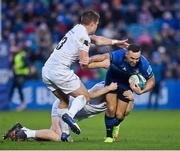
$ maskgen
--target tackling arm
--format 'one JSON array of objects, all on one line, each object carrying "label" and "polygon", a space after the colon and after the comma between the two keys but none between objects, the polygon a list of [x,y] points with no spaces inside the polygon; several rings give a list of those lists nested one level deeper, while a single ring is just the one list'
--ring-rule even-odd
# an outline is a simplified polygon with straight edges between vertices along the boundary
[{"label": "tackling arm", "polygon": [[88,52],[86,51],[81,50],[79,54],[79,62],[81,66],[85,66],[88,65],[90,60]]},{"label": "tackling arm", "polygon": [[102,68],[108,68],[110,65],[110,54],[108,53],[104,53],[106,54],[93,55],[95,56],[90,57],[89,64],[85,65],[83,65],[83,68],[87,69]]},{"label": "tackling arm", "polygon": [[119,40],[106,38],[101,36],[91,35],[91,37],[90,37],[95,43],[95,44],[100,46],[105,45],[115,45],[122,48],[127,49],[127,47],[130,45],[126,42],[129,40],[125,39],[127,40]]},{"label": "tackling arm", "polygon": [[109,92],[117,89],[117,83],[113,83],[113,81],[111,84],[100,89],[96,89],[90,92],[90,98],[93,99],[97,97],[101,96]]}]

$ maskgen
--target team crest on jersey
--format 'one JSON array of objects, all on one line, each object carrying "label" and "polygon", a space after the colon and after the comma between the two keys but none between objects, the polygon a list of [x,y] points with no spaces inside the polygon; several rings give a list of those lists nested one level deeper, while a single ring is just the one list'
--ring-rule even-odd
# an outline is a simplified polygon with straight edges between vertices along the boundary
[{"label": "team crest on jersey", "polygon": [[84,45],[89,46],[89,42],[86,40],[85,39],[83,44],[86,44]]},{"label": "team crest on jersey", "polygon": [[89,46],[89,44],[88,40],[84,40],[83,38],[80,38],[80,42],[86,45],[87,46]]},{"label": "team crest on jersey", "polygon": [[126,71],[126,67],[121,68],[125,71]]},{"label": "team crest on jersey", "polygon": [[139,73],[139,69],[137,69],[134,71],[138,74]]}]

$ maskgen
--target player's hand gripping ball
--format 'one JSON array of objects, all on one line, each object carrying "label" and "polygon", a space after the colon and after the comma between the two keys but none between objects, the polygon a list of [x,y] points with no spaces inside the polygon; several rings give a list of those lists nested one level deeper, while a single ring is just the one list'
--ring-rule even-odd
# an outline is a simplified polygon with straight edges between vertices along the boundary
[{"label": "player's hand gripping ball", "polygon": [[133,80],[135,83],[136,84],[142,89],[145,87],[146,83],[146,79],[140,74],[133,74],[135,75],[131,75],[129,79],[129,83],[131,83]]}]

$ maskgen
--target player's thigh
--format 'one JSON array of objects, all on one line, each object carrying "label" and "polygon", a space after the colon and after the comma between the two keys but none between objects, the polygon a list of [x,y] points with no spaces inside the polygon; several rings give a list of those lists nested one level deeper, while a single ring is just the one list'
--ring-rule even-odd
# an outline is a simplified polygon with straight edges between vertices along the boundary
[{"label": "player's thigh", "polygon": [[125,115],[126,110],[128,106],[128,103],[130,102],[126,102],[122,100],[118,99],[116,113],[116,117],[119,119],[123,119]]},{"label": "player's thigh", "polygon": [[110,93],[106,94],[107,108],[107,114],[108,114],[112,115],[110,116],[115,115],[116,108],[117,104],[117,94],[115,93]]},{"label": "player's thigh", "polygon": [[51,129],[56,133],[59,135],[61,134],[61,129],[59,123],[59,117],[57,116],[53,116],[55,117],[51,117],[51,123],[52,121],[51,125]]},{"label": "player's thigh", "polygon": [[87,89],[86,88],[83,83],[80,83],[80,87],[74,91],[70,93],[71,96],[76,97],[81,95],[85,96],[87,101],[91,100],[90,99],[89,93]]},{"label": "player's thigh", "polygon": [[55,89],[57,90],[53,91],[53,94],[62,102],[60,104],[62,108],[64,108],[68,107],[69,101],[69,96],[64,93],[59,89]]}]

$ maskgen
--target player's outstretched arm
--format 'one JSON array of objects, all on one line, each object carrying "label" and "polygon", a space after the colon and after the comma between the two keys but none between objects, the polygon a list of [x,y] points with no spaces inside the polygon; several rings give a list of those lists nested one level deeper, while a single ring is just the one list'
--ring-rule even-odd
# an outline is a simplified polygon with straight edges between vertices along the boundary
[{"label": "player's outstretched arm", "polygon": [[111,84],[100,89],[95,89],[95,90],[90,92],[90,98],[93,99],[97,97],[101,96],[109,92],[117,89],[117,83],[112,82]]},{"label": "player's outstretched arm", "polygon": [[95,44],[100,46],[107,45],[115,45],[122,48],[127,49],[129,45],[129,43],[127,43],[128,39],[124,40],[121,40],[111,39],[101,36],[91,35],[91,40],[93,40]]},{"label": "player's outstretched arm", "polygon": [[106,54],[102,54],[91,56],[89,60],[89,64],[87,65],[83,65],[83,68],[87,69],[102,68],[108,68],[110,65],[110,57],[109,53],[104,53]]}]

